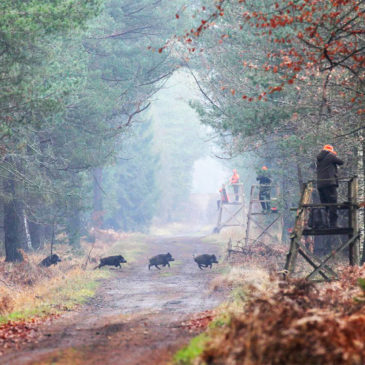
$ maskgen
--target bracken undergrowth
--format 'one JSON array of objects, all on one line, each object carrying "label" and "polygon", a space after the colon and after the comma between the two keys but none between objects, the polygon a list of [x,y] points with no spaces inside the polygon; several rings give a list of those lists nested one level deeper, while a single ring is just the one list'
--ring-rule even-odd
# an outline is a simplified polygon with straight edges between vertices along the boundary
[{"label": "bracken undergrowth", "polygon": [[337,282],[315,284],[304,280],[281,281],[272,277],[270,288],[250,287],[248,298],[243,305],[243,310],[231,314],[230,321],[224,326],[217,329],[213,328],[208,329],[207,335],[210,340],[205,343],[204,349],[198,357],[193,362],[197,364],[214,364],[275,365],[284,364],[289,365],[300,364],[363,365],[365,361],[365,282],[365,265],[361,267],[350,267],[342,268],[340,278]]}]

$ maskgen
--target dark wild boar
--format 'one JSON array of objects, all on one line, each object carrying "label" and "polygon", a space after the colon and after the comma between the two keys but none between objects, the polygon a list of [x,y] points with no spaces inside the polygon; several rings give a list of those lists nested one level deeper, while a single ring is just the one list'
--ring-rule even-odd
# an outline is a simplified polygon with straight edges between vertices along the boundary
[{"label": "dark wild boar", "polygon": [[122,255],[118,255],[114,256],[111,256],[103,258],[100,258],[100,263],[99,265],[95,267],[95,269],[100,268],[104,266],[113,266],[121,268],[121,263],[127,263],[127,262]]},{"label": "dark wild boar", "polygon": [[61,262],[61,260],[57,254],[52,254],[47,257],[40,262],[39,265],[40,266],[50,267],[51,265],[55,265],[59,262]]},{"label": "dark wild boar", "polygon": [[155,256],[150,259],[149,260],[149,271],[151,266],[155,266],[156,268],[160,270],[159,265],[166,266],[166,264],[169,268],[170,266],[169,262],[174,260],[169,252],[166,254],[162,254]]},{"label": "dark wild boar", "polygon": [[209,266],[211,269],[213,263],[218,263],[218,262],[215,255],[204,254],[196,257],[194,257],[194,260],[202,271],[203,267],[207,268]]}]

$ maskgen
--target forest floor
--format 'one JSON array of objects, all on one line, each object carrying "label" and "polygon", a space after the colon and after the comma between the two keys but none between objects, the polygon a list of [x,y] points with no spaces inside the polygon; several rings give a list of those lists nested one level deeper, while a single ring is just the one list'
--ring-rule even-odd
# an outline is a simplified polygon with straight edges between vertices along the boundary
[{"label": "forest floor", "polygon": [[[223,269],[219,265],[203,271],[199,270],[192,258],[193,254],[208,253],[219,254],[223,249],[216,243],[206,242],[196,237],[183,237],[161,238],[155,237],[148,240],[148,252],[140,253],[133,264],[126,264],[122,270],[111,269],[115,275],[110,279],[104,280],[96,295],[84,305],[52,320],[40,324],[32,341],[22,344],[16,349],[7,349],[0,361],[5,364],[142,364],[162,364],[171,361],[173,354],[184,345],[198,332],[183,324],[199,313],[215,308],[225,299],[224,291],[212,292],[210,288],[211,281],[220,275]],[[170,252],[176,261],[171,263],[171,268],[164,268],[160,271],[154,268],[149,271],[147,265],[149,256]]]}]

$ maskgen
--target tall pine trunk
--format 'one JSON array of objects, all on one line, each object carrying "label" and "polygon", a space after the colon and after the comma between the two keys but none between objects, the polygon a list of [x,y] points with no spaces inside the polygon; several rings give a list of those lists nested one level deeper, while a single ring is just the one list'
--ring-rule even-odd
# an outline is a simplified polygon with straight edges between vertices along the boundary
[{"label": "tall pine trunk", "polygon": [[40,224],[30,221],[28,221],[29,231],[33,248],[35,250],[42,249],[44,246],[44,226]]},{"label": "tall pine trunk", "polygon": [[66,226],[67,234],[69,240],[69,244],[76,248],[80,248],[81,226],[80,212],[77,208],[72,212],[70,212],[69,217],[68,217]]},{"label": "tall pine trunk", "polygon": [[69,242],[74,248],[80,248],[81,228],[81,216],[80,218],[81,210],[81,200],[79,194],[82,187],[82,183],[81,176],[76,173],[72,175],[72,186],[74,190],[74,195],[72,199],[69,203],[66,219],[66,230]]},{"label": "tall pine trunk", "polygon": [[23,230],[23,214],[22,207],[20,203],[16,197],[16,184],[15,180],[9,177],[4,179],[3,186],[6,197],[4,204],[4,234],[6,257],[6,261],[9,262],[23,261],[23,258],[21,254],[17,249],[22,248]]},{"label": "tall pine trunk", "polygon": [[30,251],[34,250],[33,249],[32,245],[31,236],[29,230],[29,226],[27,216],[25,210],[25,209],[22,210],[23,216],[23,230],[25,238],[23,241],[25,242],[25,250]]},{"label": "tall pine trunk", "polygon": [[[365,135],[365,130],[360,131],[360,136],[362,136],[362,144],[359,150],[358,171],[358,181],[359,187],[358,198],[360,203],[365,203],[365,139],[364,141]],[[361,264],[365,264],[365,207],[359,210],[359,216],[360,238],[360,250]]]},{"label": "tall pine trunk", "polygon": [[103,171],[101,167],[100,167],[93,169],[93,218],[92,216],[93,223],[93,227],[96,228],[102,228],[103,224],[103,194],[102,185]]}]

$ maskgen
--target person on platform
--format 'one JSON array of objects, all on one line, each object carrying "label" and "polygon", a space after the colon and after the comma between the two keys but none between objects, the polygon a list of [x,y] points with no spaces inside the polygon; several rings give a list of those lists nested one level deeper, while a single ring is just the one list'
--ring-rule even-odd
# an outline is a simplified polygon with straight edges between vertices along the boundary
[{"label": "person on platform", "polygon": [[[322,151],[318,154],[317,159],[317,187],[319,194],[321,203],[328,203],[337,204],[337,193],[338,183],[337,170],[337,166],[343,165],[343,161],[337,157],[337,154],[334,149],[332,145],[327,144],[323,147]],[[337,221],[338,217],[337,212],[337,206],[326,207],[326,209],[329,214],[329,219],[330,227],[334,228],[337,227]]]},{"label": "person on platform", "polygon": [[231,178],[230,179],[230,184],[233,185],[234,192],[235,196],[235,201],[238,201],[239,199],[239,186],[235,184],[238,184],[240,180],[240,178],[239,174],[238,174],[236,169],[233,169],[233,174]]},{"label": "person on platform", "polygon": [[270,202],[271,196],[271,180],[270,175],[266,166],[262,166],[260,174],[257,176],[256,180],[259,181],[260,185],[259,190],[259,200],[261,201],[261,205],[264,212],[267,212],[271,210],[271,206]]}]

